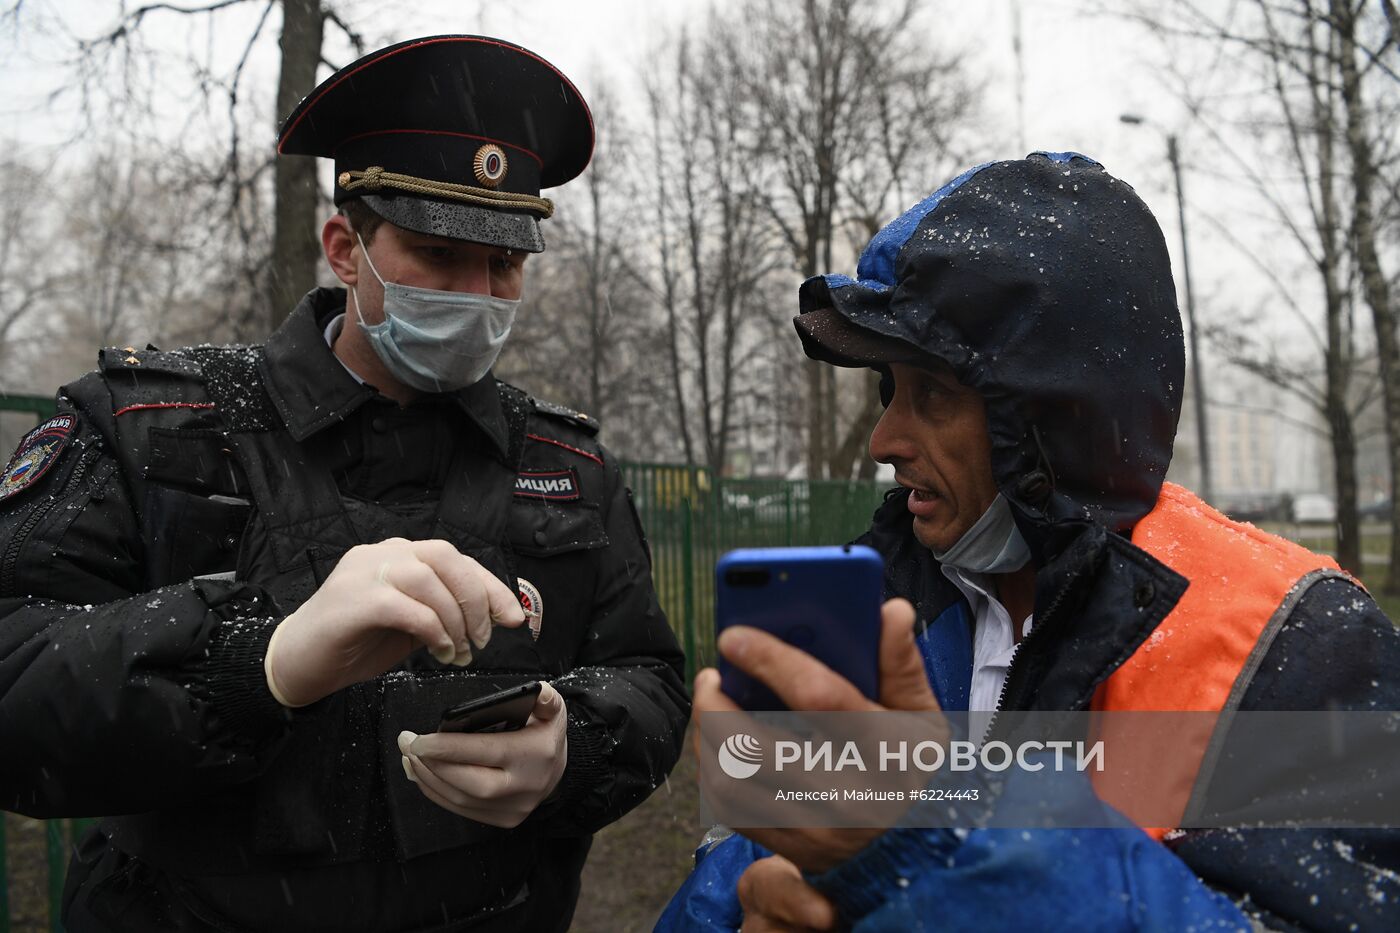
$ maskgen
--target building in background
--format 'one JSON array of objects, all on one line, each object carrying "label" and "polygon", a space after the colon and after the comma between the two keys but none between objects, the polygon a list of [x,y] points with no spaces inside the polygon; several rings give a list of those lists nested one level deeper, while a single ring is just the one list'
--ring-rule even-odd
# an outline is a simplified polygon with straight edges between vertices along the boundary
[{"label": "building in background", "polygon": [[[1320,415],[1299,399],[1238,368],[1219,363],[1213,369],[1209,414],[1216,506],[1230,514],[1250,520],[1290,517],[1289,504],[1298,496],[1321,493],[1336,501],[1330,447]],[[1189,383],[1168,480],[1193,488],[1199,485],[1200,469]],[[1385,496],[1384,448],[1372,437],[1364,443],[1358,457],[1358,501],[1362,506]]]}]

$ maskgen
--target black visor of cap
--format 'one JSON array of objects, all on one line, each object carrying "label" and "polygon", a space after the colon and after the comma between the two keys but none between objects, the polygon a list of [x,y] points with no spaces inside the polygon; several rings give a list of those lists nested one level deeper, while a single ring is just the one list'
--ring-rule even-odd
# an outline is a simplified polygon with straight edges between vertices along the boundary
[{"label": "black visor of cap", "polygon": [[900,339],[883,335],[853,324],[832,307],[815,309],[799,315],[793,320],[807,356],[819,361],[842,367],[871,367],[894,363],[920,363],[930,359],[927,353]]},{"label": "black visor of cap", "polygon": [[364,195],[360,199],[376,214],[398,227],[410,231],[537,253],[546,248],[537,218],[524,212],[510,212],[445,201],[405,196]]},{"label": "black visor of cap", "polygon": [[833,288],[825,276],[815,276],[805,281],[799,289],[799,315],[793,320],[807,356],[837,366],[853,368],[879,366],[891,363],[921,363],[929,360],[929,354],[913,343],[854,323],[852,317],[858,316],[873,320],[887,318],[891,293],[846,280],[846,284]]}]

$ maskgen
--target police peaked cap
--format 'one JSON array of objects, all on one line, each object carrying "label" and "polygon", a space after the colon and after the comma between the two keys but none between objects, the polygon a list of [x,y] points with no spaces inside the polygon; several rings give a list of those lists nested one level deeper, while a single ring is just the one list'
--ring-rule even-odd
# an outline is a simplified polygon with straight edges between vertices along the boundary
[{"label": "police peaked cap", "polygon": [[541,189],[560,185],[579,175],[590,161],[594,137],[590,110],[574,85],[549,62],[518,46],[491,37],[448,35],[408,40],[368,54],[325,79],[287,118],[279,135],[278,152],[335,159],[335,204],[357,197],[382,218],[407,230],[534,252],[545,249],[537,221],[552,214],[552,202],[539,196]]}]

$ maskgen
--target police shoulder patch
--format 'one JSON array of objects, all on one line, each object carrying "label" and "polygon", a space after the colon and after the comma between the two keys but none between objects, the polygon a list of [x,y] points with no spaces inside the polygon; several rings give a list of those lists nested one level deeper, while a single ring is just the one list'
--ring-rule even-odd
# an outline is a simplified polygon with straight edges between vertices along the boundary
[{"label": "police shoulder patch", "polygon": [[0,475],[0,501],[10,498],[37,482],[58,460],[61,454],[72,438],[76,424],[75,416],[67,414],[61,414],[49,419],[27,434],[20,442],[16,451]]}]

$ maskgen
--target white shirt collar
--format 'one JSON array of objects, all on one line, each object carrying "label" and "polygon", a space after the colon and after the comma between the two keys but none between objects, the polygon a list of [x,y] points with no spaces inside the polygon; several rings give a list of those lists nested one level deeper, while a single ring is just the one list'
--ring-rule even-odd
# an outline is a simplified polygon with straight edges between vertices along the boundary
[{"label": "white shirt collar", "polygon": [[334,354],[334,345],[342,330],[347,315],[343,312],[330,319],[323,333],[326,342],[336,359],[349,374],[361,385],[365,384],[365,380],[352,370],[339,356]]},{"label": "white shirt collar", "polygon": [[[990,582],[988,574],[976,573],[947,565],[939,565],[942,572],[963,594],[975,608],[976,603],[983,600],[987,601],[999,608],[1009,617],[1009,612],[995,595],[990,594]],[[1022,638],[1028,635],[1032,627],[1034,614],[1026,616],[1022,624]]]},{"label": "white shirt collar", "polygon": [[[973,666],[969,696],[969,711],[991,711],[997,708],[1011,662],[1018,647],[1008,610],[991,592],[989,575],[966,572],[947,565],[940,565],[941,572],[957,587],[967,600],[974,616]],[[1022,623],[1023,638],[1032,628],[1033,616],[1028,616]]]}]

